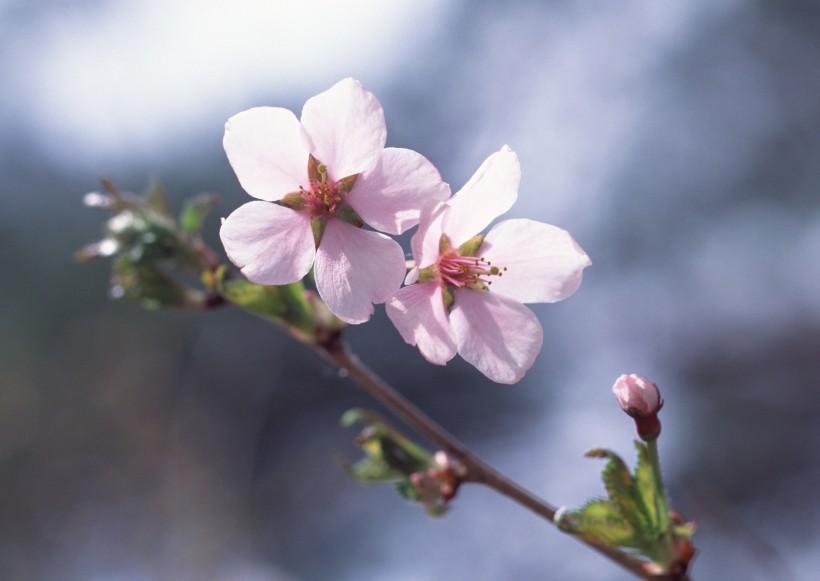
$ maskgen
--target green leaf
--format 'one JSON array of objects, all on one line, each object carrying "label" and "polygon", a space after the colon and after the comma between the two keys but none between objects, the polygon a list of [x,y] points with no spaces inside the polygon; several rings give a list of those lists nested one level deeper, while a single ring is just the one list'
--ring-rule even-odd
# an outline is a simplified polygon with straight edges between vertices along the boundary
[{"label": "green leaf", "polygon": [[402,480],[405,477],[398,471],[393,469],[385,462],[375,457],[368,455],[349,467],[348,471],[354,479],[362,483],[389,482]]},{"label": "green leaf", "polygon": [[434,464],[431,455],[425,450],[407,438],[396,430],[377,414],[373,411],[362,408],[354,408],[342,415],[341,422],[343,426],[349,427],[357,423],[365,423],[365,428],[357,442],[367,454],[382,460],[405,476],[427,469]]},{"label": "green leaf", "polygon": [[638,503],[636,499],[634,482],[627,466],[619,456],[610,450],[596,449],[585,454],[589,457],[607,458],[609,460],[602,471],[602,478],[609,497],[619,508],[623,516],[633,528],[640,531],[645,529],[644,522],[645,518],[642,514]]},{"label": "green leaf", "polygon": [[634,478],[635,484],[635,494],[644,517],[646,527],[644,533],[647,538],[657,538],[669,525],[668,513],[665,515],[663,495],[663,491],[658,489],[658,484],[649,457],[647,447],[641,442],[636,440],[635,444],[638,452],[638,462],[636,466]]},{"label": "green leaf", "polygon": [[397,431],[372,410],[356,408],[345,413],[341,419],[342,426],[348,427],[360,422],[365,425],[356,443],[367,455],[352,466],[344,465],[347,472],[359,481],[364,483],[381,482],[392,482],[402,498],[421,504],[429,516],[440,517],[446,513],[461,481],[449,461],[436,462],[433,456]]},{"label": "green leaf", "polygon": [[648,559],[658,567],[660,571],[669,572],[676,566],[685,566],[694,554],[689,538],[694,531],[692,523],[684,523],[682,517],[673,522],[667,503],[657,460],[657,449],[653,440],[647,443],[636,441],[638,459],[633,476],[619,455],[605,449],[596,449],[588,452],[586,456],[608,459],[602,471],[602,476],[609,498],[591,501],[579,510],[571,512],[559,511],[555,518],[556,524],[561,530],[610,546],[615,546],[631,550]]},{"label": "green leaf", "polygon": [[118,255],[113,262],[113,272],[110,289],[111,297],[119,299],[123,299],[134,302],[147,309],[152,310],[163,308],[185,311],[200,308],[204,301],[204,294],[184,286],[175,280],[164,271],[150,264],[142,264],[133,262],[128,255]]},{"label": "green leaf", "polygon": [[230,302],[253,313],[278,323],[283,323],[282,317],[287,311],[287,306],[284,301],[279,287],[258,285],[243,279],[230,279],[222,281],[219,292]]},{"label": "green leaf", "polygon": [[216,289],[227,301],[279,325],[286,327],[289,333],[300,340],[310,344],[331,341],[341,333],[344,323],[335,317],[315,294],[305,289],[303,281],[298,281],[287,285],[271,286],[258,285],[243,279],[225,278],[226,269],[217,269],[203,278],[207,287]]},{"label": "green leaf", "polygon": [[182,230],[189,234],[197,234],[200,232],[204,222],[211,209],[221,200],[217,194],[202,193],[185,201],[185,202],[180,212],[179,223]]},{"label": "green leaf", "polygon": [[555,523],[562,530],[602,544],[634,548],[638,548],[641,543],[636,537],[636,531],[624,518],[617,504],[607,499],[595,499],[590,501],[577,511],[562,513]]}]

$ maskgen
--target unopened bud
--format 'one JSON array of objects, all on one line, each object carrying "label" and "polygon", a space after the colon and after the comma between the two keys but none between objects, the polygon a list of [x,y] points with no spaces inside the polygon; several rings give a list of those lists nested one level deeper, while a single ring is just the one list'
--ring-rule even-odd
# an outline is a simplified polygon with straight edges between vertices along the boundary
[{"label": "unopened bud", "polygon": [[635,419],[639,437],[644,440],[655,440],[660,433],[660,423],[657,414],[664,404],[656,384],[635,373],[627,375],[621,375],[614,383],[612,390],[622,410],[630,416]]},{"label": "unopened bud", "polygon": [[660,410],[663,404],[659,390],[656,384],[635,373],[627,375],[622,375],[617,379],[612,388],[620,406],[624,412],[633,417],[637,417],[655,414]]}]

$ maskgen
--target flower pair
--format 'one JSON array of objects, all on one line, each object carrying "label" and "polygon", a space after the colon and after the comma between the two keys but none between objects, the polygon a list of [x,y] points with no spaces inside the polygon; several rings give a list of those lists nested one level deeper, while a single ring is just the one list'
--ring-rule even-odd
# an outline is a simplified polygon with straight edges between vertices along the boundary
[{"label": "flower pair", "polygon": [[[253,283],[279,286],[302,279],[313,265],[317,290],[331,311],[347,323],[363,323],[373,314],[373,304],[386,302],[388,315],[406,341],[417,346],[428,361],[443,365],[458,352],[492,380],[505,383],[517,382],[532,364],[542,344],[542,330],[536,317],[522,302],[553,302],[568,297],[578,288],[589,259],[565,230],[530,220],[509,220],[498,224],[484,237],[476,235],[511,207],[517,197],[520,169],[516,155],[506,147],[488,158],[461,191],[450,198],[450,189],[428,159],[408,149],[385,148],[386,130],[383,111],[375,97],[354,80],[346,79],[306,102],[300,121],[286,108],[260,107],[239,113],[227,122],[223,146],[243,188],[258,200],[242,205],[223,222],[220,234],[228,256]],[[416,266],[407,276],[401,247],[386,235],[361,228],[365,224],[388,234],[400,234],[419,223],[411,244]]]}]

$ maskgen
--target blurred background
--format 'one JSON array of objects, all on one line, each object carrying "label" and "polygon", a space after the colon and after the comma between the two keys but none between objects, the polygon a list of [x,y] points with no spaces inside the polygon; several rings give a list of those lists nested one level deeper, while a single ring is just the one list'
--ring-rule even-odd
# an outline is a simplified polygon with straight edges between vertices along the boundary
[{"label": "blurred background", "polygon": [[434,521],[386,487],[363,488],[343,474],[335,458],[357,458],[352,431],[337,426],[345,409],[370,403],[353,385],[273,327],[233,309],[184,318],[107,300],[108,263],[75,264],[73,251],[99,238],[105,215],[81,207],[82,196],[110,176],[122,189],[142,192],[151,178],[161,178],[175,204],[201,191],[219,191],[223,200],[206,226],[206,238],[218,248],[218,219],[250,199],[240,188],[221,150],[223,123],[232,114],[255,105],[278,105],[299,112],[305,99],[352,75],[378,96],[386,112],[389,145],[416,149],[432,160],[456,191],[488,155],[508,143],[520,156],[523,172],[519,202],[507,216],[535,218],[568,229],[594,260],[578,293],[563,303],[533,306],[545,328],[545,346],[534,367],[516,387],[496,386],[460,360],[433,368],[392,329],[381,306],[371,323],[347,330],[347,338],[369,365],[492,464],[554,504],[574,507],[603,492],[599,461],[582,458],[587,449],[606,445],[633,462],[633,426],[608,391],[618,374],[637,371],[660,384],[665,400],[661,453],[673,506],[698,523],[694,579],[811,579],[820,568],[820,465],[816,448],[820,440],[820,5],[809,1],[689,1],[417,1],[0,0],[0,193],[6,208],[0,215],[0,578],[6,580],[369,580],[630,579],[627,574],[505,498],[475,486],[464,487],[448,517]]}]

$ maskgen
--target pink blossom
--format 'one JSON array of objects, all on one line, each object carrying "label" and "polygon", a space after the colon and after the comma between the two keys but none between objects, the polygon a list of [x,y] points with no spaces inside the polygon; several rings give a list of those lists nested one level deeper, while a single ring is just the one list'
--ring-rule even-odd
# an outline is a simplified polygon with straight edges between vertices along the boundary
[{"label": "pink blossom", "polygon": [[633,373],[628,375],[621,375],[614,383],[612,390],[622,410],[632,417],[643,417],[657,414],[663,404],[657,385],[638,374]]},{"label": "pink blossom", "polygon": [[458,353],[492,380],[501,383],[516,383],[532,365],[542,345],[543,335],[538,318],[521,303],[554,302],[567,298],[580,287],[584,269],[591,264],[588,257],[567,232],[554,226],[526,219],[513,219],[498,223],[485,236],[477,235],[497,217],[510,209],[517,197],[520,178],[520,167],[516,154],[506,146],[486,160],[463,188],[446,202],[429,204],[423,210],[418,231],[412,239],[413,255],[417,266],[407,275],[406,284],[386,306],[386,312],[406,342],[417,346],[427,361],[443,365]]},{"label": "pink blossom", "polygon": [[243,188],[259,201],[252,201],[236,209],[222,224],[220,235],[227,254],[249,280],[258,284],[281,285],[301,280],[314,264],[317,291],[333,313],[348,323],[366,322],[373,312],[373,304],[384,302],[398,290],[405,272],[404,252],[395,241],[380,233],[362,229],[363,223],[389,234],[400,234],[418,222],[421,205],[430,200],[445,200],[451,192],[433,165],[421,155],[408,149],[385,148],[386,130],[383,111],[377,99],[354,79],[346,79],[305,102],[300,120],[289,110],[276,107],[257,107],[242,112],[227,120],[223,144],[229,160]]}]

